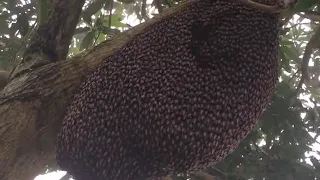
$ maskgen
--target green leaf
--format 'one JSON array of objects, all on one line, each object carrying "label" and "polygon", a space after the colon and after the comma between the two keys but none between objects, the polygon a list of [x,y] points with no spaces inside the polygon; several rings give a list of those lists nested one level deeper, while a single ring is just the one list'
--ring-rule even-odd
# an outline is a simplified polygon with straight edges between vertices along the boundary
[{"label": "green leaf", "polygon": [[8,39],[6,42],[7,47],[13,48],[14,50],[18,50],[22,48],[24,48],[24,45],[23,47],[21,39],[19,39],[15,37]]},{"label": "green leaf", "polygon": [[8,6],[6,6],[10,9],[9,10],[13,9],[17,4],[18,2],[18,0],[9,0],[8,2]]},{"label": "green leaf", "polygon": [[83,49],[87,49],[92,46],[94,39],[94,33],[95,32],[91,31],[90,32],[86,34],[86,35],[83,39],[83,40],[80,45],[80,51],[85,50]]},{"label": "green leaf", "polygon": [[12,23],[10,29],[10,34],[9,32],[10,37],[15,37],[15,33],[17,32],[18,28],[18,24],[16,23]]},{"label": "green leaf", "polygon": [[0,70],[3,69],[7,69],[9,67],[9,63],[10,55],[7,51],[2,51],[4,52],[0,52]]},{"label": "green leaf", "polygon": [[121,3],[115,2],[114,4],[115,12],[112,14],[115,15],[122,19],[123,15],[124,7]]},{"label": "green leaf", "polygon": [[97,39],[97,43],[95,44],[100,44],[98,43],[105,41],[106,39],[104,34],[103,33],[99,33],[101,34],[97,34],[99,35]]},{"label": "green leaf", "polygon": [[302,11],[307,10],[315,6],[317,1],[318,0],[299,0],[297,4],[294,9],[294,11],[298,11],[298,12]]},{"label": "green leaf", "polygon": [[291,41],[287,40],[281,40],[281,45],[286,46],[290,45],[294,45],[295,44]]},{"label": "green leaf", "polygon": [[9,29],[7,20],[8,18],[8,16],[1,14],[0,17],[0,24],[1,24],[0,28],[0,32],[1,36],[3,34],[9,34]]},{"label": "green leaf", "polygon": [[287,71],[290,72],[291,69],[290,64],[290,59],[288,58],[287,57],[283,49],[284,48],[280,48],[280,56],[282,68],[283,68]]},{"label": "green leaf", "polygon": [[108,0],[96,0],[92,3],[83,11],[82,16],[85,22],[91,25],[92,21],[91,20],[91,16],[98,12],[103,6],[106,2]]},{"label": "green leaf", "polygon": [[80,27],[76,29],[74,34],[77,35],[77,34],[86,33],[90,31],[92,29],[89,27]]},{"label": "green leaf", "polygon": [[92,21],[91,16],[87,16],[86,14],[83,14],[82,17],[85,23],[87,23],[91,28],[92,26]]},{"label": "green leaf", "polygon": [[37,16],[39,24],[40,25],[47,21],[47,17],[48,13],[47,14],[48,6],[48,1],[46,0],[37,0]]},{"label": "green leaf", "polygon": [[287,47],[289,46],[282,46],[281,48],[283,52],[284,52],[288,59],[292,60],[296,62],[300,62],[299,54],[296,52],[295,47],[296,46]]},{"label": "green leaf", "polygon": [[98,18],[95,23],[94,26],[96,28],[98,28],[102,26],[103,22],[104,21],[100,18]]},{"label": "green leaf", "polygon": [[119,34],[122,32],[120,30],[116,29],[112,29],[107,26],[103,26],[101,29],[101,31],[103,34],[107,34],[112,36],[113,35]]},{"label": "green leaf", "polygon": [[[116,15],[112,15],[111,18],[111,26],[114,26],[118,28],[124,27],[128,27],[127,25],[121,22],[122,20],[122,18]],[[105,23],[106,25],[109,24],[109,17],[107,17]]]},{"label": "green leaf", "polygon": [[20,34],[23,36],[26,36],[29,30],[29,23],[27,15],[25,13],[21,13],[23,14],[18,15],[17,20],[17,22]]}]

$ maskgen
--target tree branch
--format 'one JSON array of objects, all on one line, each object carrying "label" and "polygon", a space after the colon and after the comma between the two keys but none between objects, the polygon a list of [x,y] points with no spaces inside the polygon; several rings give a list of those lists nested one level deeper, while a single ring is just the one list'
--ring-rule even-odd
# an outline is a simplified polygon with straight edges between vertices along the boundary
[{"label": "tree branch", "polygon": [[302,58],[301,69],[301,77],[299,83],[298,83],[295,95],[297,95],[301,89],[305,81],[309,81],[308,65],[312,54],[315,47],[316,49],[317,45],[319,45],[318,41],[320,40],[320,25],[315,32],[315,33],[310,39],[306,46],[305,51]]},{"label": "tree branch", "polygon": [[30,45],[26,50],[22,61],[18,65],[12,72],[10,76],[10,80],[22,74],[33,70],[46,64],[57,61],[66,59],[69,48],[69,46],[79,19],[83,4],[84,4],[85,0],[51,0],[51,8],[49,13],[48,22],[40,25],[35,34],[31,39]]},{"label": "tree branch", "polygon": [[253,0],[233,0],[255,9],[268,12],[275,13],[279,12],[284,9],[291,8],[296,4],[297,0],[288,0],[290,1],[283,0],[279,0],[279,2],[277,4],[273,5],[267,5],[252,1]]},{"label": "tree branch", "polygon": [[70,43],[77,25],[85,0],[52,0],[51,4],[52,8],[50,10],[48,19],[48,23],[50,27],[49,35],[54,38],[53,40],[55,43],[55,47],[57,54],[57,60],[62,60],[66,59],[68,52]]},{"label": "tree branch", "polygon": [[141,13],[142,18],[146,21],[150,19],[149,18],[146,11],[146,0],[142,0]]}]

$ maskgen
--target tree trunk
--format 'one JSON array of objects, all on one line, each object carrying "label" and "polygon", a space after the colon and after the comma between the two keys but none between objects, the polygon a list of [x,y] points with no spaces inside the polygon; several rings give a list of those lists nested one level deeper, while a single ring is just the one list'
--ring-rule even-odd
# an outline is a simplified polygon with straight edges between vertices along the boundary
[{"label": "tree trunk", "polygon": [[91,71],[102,61],[111,55],[125,44],[138,33],[143,33],[146,28],[160,21],[165,18],[169,18],[173,14],[187,5],[184,3],[175,8],[171,8],[162,14],[150,20],[123,33],[119,36],[110,41],[107,41],[66,61],[62,61],[42,66],[31,71],[27,71],[14,78],[9,83],[0,93],[0,180],[31,180],[40,173],[44,172],[46,165],[55,166],[55,146],[56,138],[65,110],[73,95],[79,86],[84,75]]}]

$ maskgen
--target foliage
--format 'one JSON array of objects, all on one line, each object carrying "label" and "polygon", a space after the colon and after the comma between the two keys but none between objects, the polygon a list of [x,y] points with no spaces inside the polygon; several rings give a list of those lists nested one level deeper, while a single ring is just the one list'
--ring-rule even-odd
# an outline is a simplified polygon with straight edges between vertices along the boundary
[{"label": "foliage", "polygon": [[[283,13],[283,29],[280,41],[280,54],[281,72],[276,92],[269,107],[265,111],[253,132],[242,142],[238,148],[223,161],[215,166],[204,171],[207,176],[214,176],[219,179],[239,180],[286,179],[290,180],[303,178],[307,180],[320,178],[320,165],[317,159],[319,154],[320,145],[317,140],[320,133],[320,124],[319,115],[320,107],[319,103],[320,99],[319,81],[320,69],[319,36],[319,31],[320,12],[317,7],[317,0],[300,0],[294,10]],[[126,18],[132,18],[141,22],[148,19],[151,14],[171,6],[177,3],[177,1],[165,0],[161,1],[155,0],[150,3],[143,0],[121,0],[117,1],[107,0],[92,0],[87,2],[84,8],[69,51],[70,57],[86,49],[90,48],[131,27],[122,21]],[[0,0],[0,70],[10,70],[21,58],[35,28],[46,20],[50,1],[45,0]],[[175,175],[171,179],[201,179],[197,173],[192,175]]]}]

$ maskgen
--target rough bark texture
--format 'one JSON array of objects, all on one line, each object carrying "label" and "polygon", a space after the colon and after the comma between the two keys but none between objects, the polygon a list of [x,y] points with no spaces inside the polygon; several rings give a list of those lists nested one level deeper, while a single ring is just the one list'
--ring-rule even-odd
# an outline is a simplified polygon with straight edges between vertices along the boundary
[{"label": "rough bark texture", "polygon": [[9,72],[2,70],[0,70],[0,91],[6,86],[8,82]]},{"label": "rough bark texture", "polygon": [[30,44],[25,53],[23,60],[15,67],[10,76],[10,80],[32,70],[49,63],[64,60],[66,59],[69,48],[70,43],[76,28],[80,15],[85,0],[68,0],[64,1],[60,0],[53,0],[49,3],[51,8],[49,14],[48,21],[45,23],[40,25],[36,32],[34,37],[32,37]]},{"label": "rough bark texture", "polygon": [[26,71],[10,81],[8,85],[0,92],[0,180],[30,180],[43,171],[46,165],[55,166],[55,146],[56,136],[60,126],[65,109],[84,76],[104,59],[111,55],[130,40],[135,35],[141,33],[147,28],[158,22],[163,18],[170,18],[170,15],[185,7],[187,3],[183,3],[177,7],[173,8],[141,25],[135,27],[123,33],[119,36],[110,41],[105,42],[90,50],[80,54],[67,61],[62,61],[42,66],[31,71]]}]

